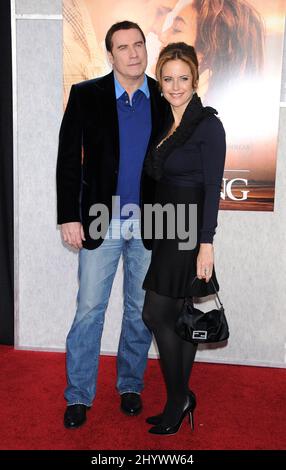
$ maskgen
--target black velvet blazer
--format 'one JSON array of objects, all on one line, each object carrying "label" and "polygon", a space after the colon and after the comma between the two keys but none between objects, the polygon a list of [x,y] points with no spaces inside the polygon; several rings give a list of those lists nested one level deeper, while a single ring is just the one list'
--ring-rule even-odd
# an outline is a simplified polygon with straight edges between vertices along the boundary
[{"label": "black velvet blazer", "polygon": [[[90,207],[97,202],[106,205],[109,211],[109,221],[112,214],[112,196],[116,194],[119,163],[119,136],[118,119],[113,72],[106,76],[86,81],[72,86],[67,106],[63,118],[60,131],[57,167],[57,198],[58,224],[78,221],[82,222],[86,239],[82,246],[88,249],[94,249],[102,243],[102,238],[95,240],[90,237],[89,231],[90,223],[96,218],[89,215]],[[156,81],[147,76],[150,93],[152,129],[149,145],[156,137],[162,128],[166,105],[158,90]],[[152,199],[152,194],[154,190],[154,181],[145,175],[141,182],[141,195],[144,194],[145,200]]]}]

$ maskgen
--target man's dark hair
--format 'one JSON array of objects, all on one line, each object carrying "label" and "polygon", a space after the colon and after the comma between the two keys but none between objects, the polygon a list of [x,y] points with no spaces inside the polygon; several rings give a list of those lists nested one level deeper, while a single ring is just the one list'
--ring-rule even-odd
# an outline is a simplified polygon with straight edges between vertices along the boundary
[{"label": "man's dark hair", "polygon": [[144,43],[146,43],[146,39],[144,34],[142,30],[138,24],[137,23],[125,20],[125,21],[118,22],[112,25],[109,29],[106,35],[105,40],[105,45],[108,52],[112,52],[112,46],[113,48],[112,40],[113,34],[117,31],[122,30],[137,29],[141,33]]}]

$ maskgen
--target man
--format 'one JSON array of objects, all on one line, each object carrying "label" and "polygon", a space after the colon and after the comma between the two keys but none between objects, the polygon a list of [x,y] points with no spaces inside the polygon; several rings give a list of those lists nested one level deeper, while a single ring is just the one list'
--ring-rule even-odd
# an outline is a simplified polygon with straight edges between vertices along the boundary
[{"label": "man", "polygon": [[[86,411],[92,404],[95,396],[100,348],[104,317],[119,259],[123,254],[124,276],[124,311],[117,360],[117,388],[121,398],[121,410],[129,415],[136,415],[143,409],[140,394],[143,388],[143,377],[152,336],[141,319],[144,296],[142,285],[150,260],[150,255],[138,237],[128,237],[133,232],[138,232],[139,218],[121,219],[119,213],[125,204],[139,204],[140,185],[142,166],[150,141],[158,132],[158,124],[164,113],[164,106],[155,81],[145,75],[147,56],[144,33],[136,23],[124,21],[112,26],[107,33],[105,41],[109,59],[114,71],[103,77],[83,82],[72,87],[60,131],[57,171],[58,217],[63,239],[68,245],[79,249],[79,280],[78,305],[74,321],[67,338],[67,373],[68,383],[65,393],[67,407],[64,418],[66,428],[77,428],[86,421]],[[96,213],[92,209],[93,204],[100,204],[107,208],[110,222],[112,211],[112,199],[114,195],[121,196],[117,214],[113,214],[111,222],[100,239],[92,228]],[[149,188],[144,179],[143,189],[148,195]]]}]

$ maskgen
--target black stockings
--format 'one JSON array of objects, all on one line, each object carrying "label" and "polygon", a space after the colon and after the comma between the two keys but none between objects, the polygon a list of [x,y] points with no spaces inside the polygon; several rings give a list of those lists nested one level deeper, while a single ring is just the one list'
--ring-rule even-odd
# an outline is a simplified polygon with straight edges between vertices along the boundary
[{"label": "black stockings", "polygon": [[152,291],[147,291],[143,311],[143,319],[145,323],[155,336],[160,356],[161,364],[167,391],[167,401],[163,415],[163,422],[167,424],[174,425],[178,422],[187,398],[188,392],[188,383],[197,348],[197,346],[181,339],[174,331],[175,322],[182,308],[183,300],[160,295]]}]

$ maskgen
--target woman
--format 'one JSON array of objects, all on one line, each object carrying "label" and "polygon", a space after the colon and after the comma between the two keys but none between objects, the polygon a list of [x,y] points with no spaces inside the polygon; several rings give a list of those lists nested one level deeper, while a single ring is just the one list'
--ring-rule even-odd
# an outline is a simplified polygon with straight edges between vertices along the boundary
[{"label": "woman", "polygon": [[[154,202],[161,205],[172,204],[176,208],[183,204],[185,210],[182,221],[178,210],[176,218],[179,223],[191,226],[197,224],[195,249],[181,250],[179,237],[169,239],[166,230],[168,223],[164,225],[163,239],[152,240],[152,260],[143,285],[146,292],[143,319],[154,335],[159,349],[161,363],[167,390],[167,402],[162,414],[148,418],[147,422],[155,425],[149,432],[156,434],[173,434],[177,432],[184,418],[188,414],[191,419],[196,403],[195,396],[188,388],[189,378],[196,351],[196,345],[182,340],[176,334],[174,330],[175,323],[183,305],[184,298],[188,296],[204,296],[214,292],[208,283],[211,277],[218,289],[214,268],[213,238],[215,231],[225,157],[225,133],[220,121],[215,115],[217,111],[209,107],[204,108],[196,92],[199,78],[197,57],[194,48],[184,43],[174,43],[165,47],[160,53],[156,68],[156,75],[164,97],[170,104],[172,116],[165,132],[155,146],[150,150],[145,163],[145,172],[157,181]],[[195,204],[197,208],[197,220],[189,220],[189,204]],[[193,282],[196,276],[205,281]]]}]

